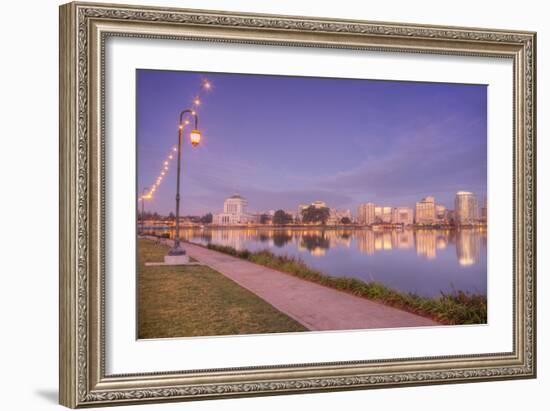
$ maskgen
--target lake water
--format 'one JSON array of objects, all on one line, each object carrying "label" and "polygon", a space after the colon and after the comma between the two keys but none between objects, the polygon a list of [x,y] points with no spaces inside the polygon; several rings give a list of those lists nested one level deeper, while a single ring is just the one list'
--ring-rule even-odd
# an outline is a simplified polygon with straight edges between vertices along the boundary
[{"label": "lake water", "polygon": [[459,290],[487,295],[487,240],[486,231],[482,229],[462,229],[458,230],[420,229],[388,230],[375,231],[370,229],[322,229],[222,228],[181,228],[181,239],[205,245],[211,243],[233,247],[239,250],[247,249],[253,251],[267,249],[276,254],[300,257],[308,266],[334,276],[354,277],[367,282],[376,281],[401,291],[412,292],[428,297]]}]

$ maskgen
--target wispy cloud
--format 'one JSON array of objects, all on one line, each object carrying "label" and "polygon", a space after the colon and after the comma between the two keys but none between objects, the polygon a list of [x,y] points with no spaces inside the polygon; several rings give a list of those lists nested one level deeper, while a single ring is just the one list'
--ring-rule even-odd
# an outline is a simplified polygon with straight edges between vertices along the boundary
[{"label": "wispy cloud", "polygon": [[[426,83],[293,78],[289,77],[211,74],[217,90],[208,98],[208,106],[201,114],[201,125],[205,127],[203,144],[196,150],[184,152],[182,191],[184,212],[195,213],[221,210],[224,198],[238,191],[249,200],[250,208],[257,211],[281,208],[292,210],[300,203],[323,200],[334,207],[355,209],[360,202],[369,201],[391,205],[411,205],[425,195],[435,195],[438,201],[451,205],[454,193],[459,190],[470,190],[483,197],[486,190],[486,87],[482,86]],[[173,139],[158,136],[175,136],[172,114],[181,108],[181,90],[195,89],[197,74],[172,72],[168,75],[148,70],[139,77],[138,102],[140,117],[138,128],[139,157],[138,186],[145,186],[155,179],[160,164]],[[172,169],[152,206],[165,213],[173,209],[175,178]]]}]

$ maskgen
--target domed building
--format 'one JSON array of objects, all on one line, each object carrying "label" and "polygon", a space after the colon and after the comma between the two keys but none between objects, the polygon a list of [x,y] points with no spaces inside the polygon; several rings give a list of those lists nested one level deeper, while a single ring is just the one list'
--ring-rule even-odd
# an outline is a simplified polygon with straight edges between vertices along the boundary
[{"label": "domed building", "polygon": [[246,199],[238,194],[235,194],[227,198],[224,201],[223,213],[215,214],[213,217],[213,224],[218,225],[234,225],[255,223],[259,222],[259,216],[247,212],[246,209],[248,204]]}]

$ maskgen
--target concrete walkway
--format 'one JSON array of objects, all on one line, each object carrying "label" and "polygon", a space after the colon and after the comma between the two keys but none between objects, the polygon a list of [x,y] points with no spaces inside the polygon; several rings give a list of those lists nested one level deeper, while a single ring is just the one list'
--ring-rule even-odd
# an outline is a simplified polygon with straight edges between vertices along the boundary
[{"label": "concrete walkway", "polygon": [[340,330],[429,326],[438,325],[438,323],[426,318],[384,305],[295,277],[291,275],[196,245],[185,243],[185,248],[188,254],[203,264],[212,268],[258,296],[279,310],[311,330]]}]

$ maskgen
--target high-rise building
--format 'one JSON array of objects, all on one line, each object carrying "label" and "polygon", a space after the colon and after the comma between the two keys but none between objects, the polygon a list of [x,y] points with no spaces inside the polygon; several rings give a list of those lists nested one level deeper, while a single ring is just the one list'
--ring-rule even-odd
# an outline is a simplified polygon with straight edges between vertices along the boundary
[{"label": "high-rise building", "polygon": [[375,209],[375,222],[379,223],[383,223],[387,224],[391,223],[392,219],[392,207],[386,206],[376,206]]},{"label": "high-rise building", "polygon": [[455,223],[458,225],[470,225],[476,223],[478,219],[478,204],[476,196],[470,192],[461,191],[456,193],[455,200]]},{"label": "high-rise building", "polygon": [[392,219],[392,207],[385,206],[387,207],[382,207],[382,222],[388,224],[386,223],[391,223]]},{"label": "high-rise building", "polygon": [[372,203],[359,204],[357,218],[359,224],[368,225],[375,223],[375,210],[376,206]]},{"label": "high-rise building", "polygon": [[483,205],[481,209],[481,219],[483,222],[487,222],[487,196],[486,198],[485,196]]},{"label": "high-rise building", "polygon": [[415,220],[417,224],[433,224],[436,220],[436,209],[435,200],[433,196],[429,196],[416,203],[415,212]]},{"label": "high-rise building", "polygon": [[391,222],[393,224],[400,224],[409,225],[413,224],[413,218],[414,220],[413,212],[412,208],[406,207],[392,207]]},{"label": "high-rise building", "polygon": [[246,200],[238,194],[236,194],[224,200],[224,213],[231,214],[244,214],[246,209],[247,204],[248,204]]},{"label": "high-rise building", "polygon": [[435,208],[436,218],[437,221],[440,222],[445,222],[445,221],[447,218],[447,211],[445,206],[437,204]]}]

